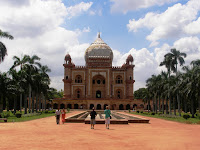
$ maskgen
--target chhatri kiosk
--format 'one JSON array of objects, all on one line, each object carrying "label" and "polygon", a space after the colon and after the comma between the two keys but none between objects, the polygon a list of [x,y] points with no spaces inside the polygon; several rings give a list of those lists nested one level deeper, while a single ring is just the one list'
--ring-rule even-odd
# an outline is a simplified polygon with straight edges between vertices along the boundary
[{"label": "chhatri kiosk", "polygon": [[90,109],[94,107],[99,110],[104,109],[108,105],[112,111],[113,110],[133,109],[133,92],[134,80],[133,71],[134,67],[133,62],[133,58],[130,54],[127,58],[125,63],[121,66],[112,66],[113,57],[113,53],[111,48],[101,39],[100,34],[98,34],[98,38],[86,49],[85,54],[85,66],[77,66],[73,63],[70,55],[68,53],[65,57],[64,72],[64,80],[63,78],[64,86],[64,98],[54,99],[53,102],[53,107],[55,108],[60,107],[58,108],[85,109]]}]

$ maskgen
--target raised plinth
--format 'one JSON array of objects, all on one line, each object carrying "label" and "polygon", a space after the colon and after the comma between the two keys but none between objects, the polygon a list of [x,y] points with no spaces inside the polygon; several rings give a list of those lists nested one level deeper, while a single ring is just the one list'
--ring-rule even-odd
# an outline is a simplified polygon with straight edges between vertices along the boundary
[{"label": "raised plinth", "polygon": [[[114,111],[111,111],[112,120],[111,118],[110,123],[113,124],[120,124],[137,123],[149,123],[149,120],[147,119],[136,117],[135,117],[131,115],[126,114]],[[91,111],[85,111],[81,112],[75,115],[69,117],[65,119],[65,122],[72,123],[81,123],[90,124],[90,115],[89,115]],[[96,124],[105,124],[105,118],[104,111],[96,111],[97,113],[96,120],[95,118]]]}]

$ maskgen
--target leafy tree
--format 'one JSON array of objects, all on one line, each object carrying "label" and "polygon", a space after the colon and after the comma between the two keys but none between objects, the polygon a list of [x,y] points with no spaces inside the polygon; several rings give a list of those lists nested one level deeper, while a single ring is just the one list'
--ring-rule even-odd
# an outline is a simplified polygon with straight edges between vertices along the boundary
[{"label": "leafy tree", "polygon": [[[5,55],[7,55],[7,49],[5,45],[0,41],[0,64],[3,60],[4,62]],[[7,38],[12,40],[13,39],[15,38],[7,32],[3,32],[0,28],[0,38]]]},{"label": "leafy tree", "polygon": [[[170,65],[172,70],[176,73],[176,77],[177,75],[177,69],[178,61],[181,67],[185,62],[184,59],[187,55],[184,53],[182,53],[174,48],[175,49],[171,49],[171,52],[166,54],[165,56],[169,59],[171,60],[171,65]],[[177,94],[178,108],[179,114],[181,117],[180,106],[179,94],[177,90]],[[178,82],[175,83],[178,85]],[[175,67],[175,71],[174,69]]]}]

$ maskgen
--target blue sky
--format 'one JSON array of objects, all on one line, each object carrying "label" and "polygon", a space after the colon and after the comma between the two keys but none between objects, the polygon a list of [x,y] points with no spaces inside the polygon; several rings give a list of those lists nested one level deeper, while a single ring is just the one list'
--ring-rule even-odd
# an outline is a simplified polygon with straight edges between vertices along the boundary
[{"label": "blue sky", "polygon": [[0,64],[0,71],[8,71],[13,62],[12,58],[14,55],[21,56],[25,54],[31,55],[36,54],[40,57],[43,64],[49,66],[52,71],[50,75],[52,82],[50,85],[58,89],[63,89],[63,67],[64,57],[68,52],[71,56],[73,62],[77,65],[85,65],[84,57],[84,53],[87,48],[95,39],[99,30],[103,40],[112,48],[114,55],[113,65],[121,67],[130,53],[134,58],[135,69],[134,72],[134,77],[136,81],[134,85],[135,90],[145,86],[145,81],[153,74],[159,74],[161,70],[165,71],[165,67],[159,67],[160,62],[162,61],[165,54],[169,52],[171,48],[176,48],[187,54],[185,61],[187,66],[192,60],[198,59],[200,55],[200,4],[199,0],[20,0],[16,1],[10,0],[0,0],[0,29],[11,33],[15,38],[14,40],[0,39],[6,44],[8,51],[8,55],[3,63]]},{"label": "blue sky", "polygon": [[[102,1],[95,0],[97,1],[82,1],[84,2],[93,2],[93,3],[90,9],[93,11],[97,10],[101,11],[101,15],[89,15],[88,13],[84,13],[79,16],[70,19],[66,19],[64,26],[66,28],[70,30],[74,30],[79,29],[86,27],[90,27],[91,32],[90,32],[86,35],[82,36],[79,38],[80,42],[84,42],[93,41],[94,35],[95,37],[98,31],[102,32],[103,39],[110,45],[112,45],[113,48],[118,49],[122,52],[127,52],[133,47],[137,49],[140,49],[144,47],[148,47],[150,43],[150,42],[145,39],[146,35],[150,33],[152,31],[144,28],[139,30],[138,32],[134,33],[128,31],[127,25],[130,19],[134,19],[133,18],[137,20],[145,16],[146,13],[151,12],[160,12],[160,13],[166,10],[167,8],[172,6],[178,2],[168,3],[167,4],[160,6],[152,6],[152,7],[129,11],[126,14],[118,12],[114,13],[111,12],[111,7],[113,3],[107,0],[100,0]],[[82,2],[81,0],[64,0],[63,2],[67,7],[76,5]],[[178,1],[179,3],[184,4],[188,1],[185,0],[181,0],[183,1]],[[170,44],[174,41],[172,40],[171,40],[167,39]],[[150,48],[151,52],[154,48]],[[165,42],[164,40],[161,44]],[[119,41],[121,42],[116,42]]]}]

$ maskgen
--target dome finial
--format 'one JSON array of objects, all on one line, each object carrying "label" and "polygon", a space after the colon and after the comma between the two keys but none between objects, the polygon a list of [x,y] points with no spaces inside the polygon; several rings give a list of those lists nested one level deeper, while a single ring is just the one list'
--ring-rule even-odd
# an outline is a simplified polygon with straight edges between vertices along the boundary
[{"label": "dome finial", "polygon": [[100,32],[98,32],[98,38],[100,38]]}]

